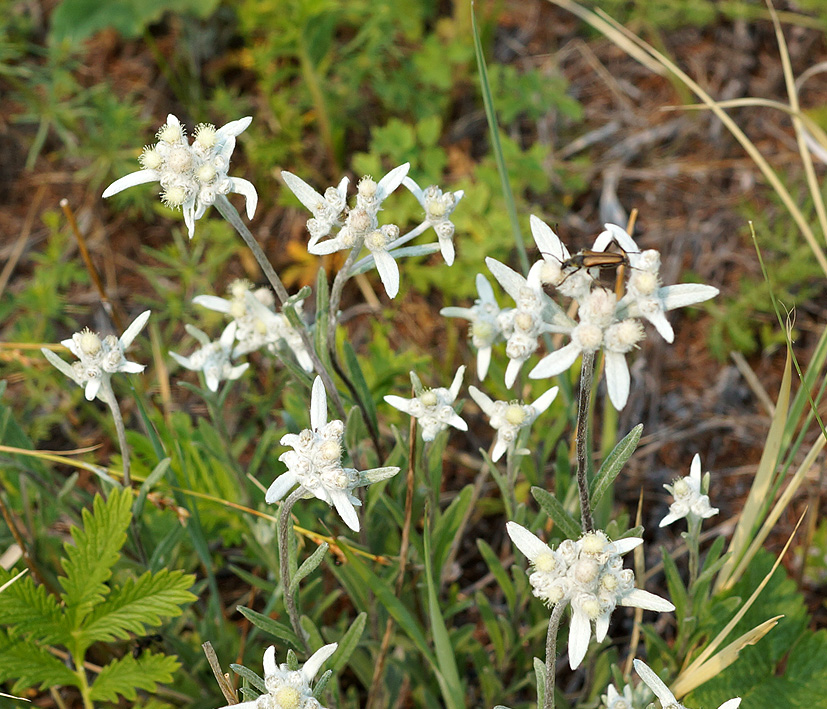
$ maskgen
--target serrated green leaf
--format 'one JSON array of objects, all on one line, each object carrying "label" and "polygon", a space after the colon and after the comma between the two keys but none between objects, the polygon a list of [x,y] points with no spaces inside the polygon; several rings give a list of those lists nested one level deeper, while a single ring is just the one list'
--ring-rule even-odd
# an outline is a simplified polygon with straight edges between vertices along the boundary
[{"label": "serrated green leaf", "polygon": [[294,631],[290,628],[262,614],[243,606],[237,606],[237,610],[254,625],[277,638],[286,642],[295,647],[300,645],[299,640]]},{"label": "serrated green leaf", "polygon": [[117,701],[119,694],[133,702],[137,695],[136,690],[141,689],[150,692],[155,692],[157,683],[169,683],[173,681],[174,673],[181,666],[175,657],[146,651],[137,659],[129,654],[104,666],[91,686],[90,697],[93,701]]},{"label": "serrated green leaf", "polygon": [[531,492],[537,502],[550,518],[562,531],[566,538],[578,540],[582,533],[580,527],[574,519],[564,508],[560,501],[553,495],[549,492],[541,488],[535,486],[531,488]]},{"label": "serrated green leaf", "polygon": [[123,586],[114,588],[105,602],[96,607],[85,623],[80,636],[88,645],[97,641],[108,642],[117,639],[128,639],[131,635],[144,636],[148,628],[162,625],[162,618],[175,617],[182,613],[181,605],[190,603],[198,599],[188,589],[193,585],[195,578],[180,571],[163,570],[157,573],[145,572],[138,580],[128,579]]},{"label": "serrated green leaf", "polygon": [[592,505],[596,505],[615,480],[625,464],[634,452],[642,435],[643,424],[638,424],[617,444],[604,461],[593,481],[590,494]]},{"label": "serrated green leaf", "polygon": [[9,680],[15,681],[11,691],[18,693],[24,689],[38,685],[42,688],[53,687],[79,686],[79,678],[59,659],[44,649],[28,642],[22,641],[7,646],[0,654],[0,683]]},{"label": "serrated green leaf", "polygon": [[329,548],[328,544],[324,542],[302,563],[291,580],[289,591],[290,594],[294,594],[301,581],[316,569],[321,563]]},{"label": "serrated green leaf", "polygon": [[362,612],[357,617],[338,644],[338,648],[332,658],[331,667],[335,673],[339,673],[344,668],[358,644],[365,627],[367,616],[366,612]]},{"label": "serrated green leaf", "polygon": [[[21,633],[42,643],[50,644],[55,643],[65,645],[68,638],[68,631],[65,627],[64,613],[54,596],[50,595],[44,586],[36,585],[30,577],[24,577],[8,587],[0,595],[0,622],[16,634]],[[16,574],[0,569],[0,584],[5,583]]]},{"label": "serrated green leaf", "polygon": [[83,528],[72,527],[71,532],[75,545],[67,543],[64,547],[67,558],[63,560],[64,576],[59,579],[64,591],[62,598],[73,612],[76,630],[84,616],[95,605],[101,603],[110,591],[105,582],[110,578],[112,567],[119,558],[119,552],[126,540],[126,531],[131,519],[132,492],[128,490],[121,491],[113,490],[106,501],[99,495],[95,495],[92,514],[87,508],[82,511]]}]

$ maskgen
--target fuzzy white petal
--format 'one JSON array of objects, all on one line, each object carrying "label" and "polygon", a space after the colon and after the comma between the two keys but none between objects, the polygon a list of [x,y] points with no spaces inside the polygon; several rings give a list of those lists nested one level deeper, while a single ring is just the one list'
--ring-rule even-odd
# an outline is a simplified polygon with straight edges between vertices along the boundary
[{"label": "fuzzy white petal", "polygon": [[456,373],[451,386],[449,390],[451,395],[454,400],[456,399],[459,393],[466,368],[465,365],[461,365],[458,369]]},{"label": "fuzzy white petal", "polygon": [[720,709],[735,709],[739,706],[741,702],[741,698],[734,698],[727,701],[718,708]]},{"label": "fuzzy white petal", "polygon": [[48,361],[62,373],[77,383],[78,383],[74,370],[70,365],[52,351],[46,348],[41,348],[41,351]]},{"label": "fuzzy white petal", "polygon": [[529,373],[529,378],[533,379],[546,378],[557,375],[565,371],[571,367],[580,355],[581,351],[578,345],[571,341],[570,343],[559,349],[544,356]]},{"label": "fuzzy white petal", "polygon": [[398,266],[392,256],[386,251],[373,251],[374,260],[382,282],[389,297],[393,298],[398,294],[400,279]]},{"label": "fuzzy white petal", "polygon": [[492,258],[486,257],[486,264],[493,275],[498,282],[514,301],[519,300],[520,291],[527,283],[526,279],[511,268]]},{"label": "fuzzy white petal", "polygon": [[620,601],[621,605],[629,607],[636,607],[659,612],[671,612],[675,610],[674,605],[668,601],[644,590],[635,588],[628,592]]},{"label": "fuzzy white petal", "polygon": [[530,226],[534,240],[542,256],[548,255],[555,258],[562,262],[570,257],[569,252],[551,228],[535,215],[530,215]]},{"label": "fuzzy white petal", "polygon": [[232,305],[231,301],[216,296],[206,295],[200,295],[193,298],[193,303],[209,309],[215,311],[227,314],[231,312]]},{"label": "fuzzy white petal", "polygon": [[595,621],[595,637],[597,642],[602,642],[605,638],[608,631],[610,620],[610,613],[602,613]]},{"label": "fuzzy white petal", "polygon": [[674,695],[657,675],[642,660],[634,659],[634,666],[637,673],[648,687],[649,687],[659,700],[664,707],[668,706],[671,704],[677,704],[677,700]]},{"label": "fuzzy white petal", "polygon": [[324,386],[321,377],[317,376],[314,380],[312,388],[310,413],[311,429],[315,431],[321,430],[327,423],[327,398]]},{"label": "fuzzy white petal", "polygon": [[265,500],[268,504],[272,504],[282,499],[293,487],[297,481],[297,475],[293,472],[288,470],[276,478],[266,491]]},{"label": "fuzzy white petal", "polygon": [[147,169],[134,172],[118,179],[106,188],[102,195],[103,198],[107,198],[133,186],[159,181],[160,173],[156,170],[151,170]]},{"label": "fuzzy white petal", "polygon": [[275,646],[269,646],[265,652],[263,660],[263,668],[265,677],[275,674],[278,669],[275,657]]},{"label": "fuzzy white petal", "polygon": [[700,303],[710,299],[718,295],[720,291],[716,288],[712,286],[701,284],[679,284],[664,287],[659,290],[659,295],[663,303],[664,310],[670,310]]},{"label": "fuzzy white petal", "polygon": [[534,416],[535,418],[545,411],[555,399],[559,389],[558,387],[552,387],[535,400],[531,405],[535,411]]},{"label": "fuzzy white petal", "polygon": [[401,411],[405,413],[410,414],[411,399],[406,399],[396,395],[387,395],[383,397],[385,402]]},{"label": "fuzzy white petal", "polygon": [[506,387],[510,388],[514,383],[519,372],[523,365],[524,361],[519,359],[510,359],[505,372],[504,380]]},{"label": "fuzzy white petal", "polygon": [[135,319],[121,336],[119,341],[122,347],[125,349],[131,345],[135,338],[145,326],[151,314],[150,309],[140,314]]},{"label": "fuzzy white petal", "polygon": [[643,543],[643,539],[636,537],[629,537],[617,540],[606,545],[605,550],[607,552],[622,555],[641,545]]},{"label": "fuzzy white petal", "polygon": [[411,177],[406,176],[402,181],[402,183],[416,198],[419,203],[424,206],[424,192]]},{"label": "fuzzy white petal", "polygon": [[570,627],[568,647],[570,668],[574,670],[580,665],[587,652],[591,636],[591,626],[590,621],[586,615],[572,607],[572,618]]},{"label": "fuzzy white petal", "polygon": [[377,185],[376,194],[376,198],[381,202],[399,186],[407,175],[410,168],[410,163],[404,163],[391,171],[384,176]]},{"label": "fuzzy white petal", "polygon": [[249,220],[254,217],[257,206],[258,198],[257,192],[253,184],[246,179],[235,177],[230,177],[230,192],[243,195],[245,197],[246,213]]},{"label": "fuzzy white petal", "polygon": [[359,532],[359,521],[353,505],[350,500],[347,494],[344,490],[336,489],[331,489],[329,492],[335,508],[348,527],[355,532]]},{"label": "fuzzy white petal", "polygon": [[477,404],[484,413],[490,417],[493,413],[495,408],[494,401],[486,394],[471,384],[468,390],[471,397]]},{"label": "fuzzy white petal", "polygon": [[100,390],[102,383],[101,377],[96,377],[88,381],[85,386],[85,398],[91,402],[97,395]]},{"label": "fuzzy white petal", "polygon": [[492,356],[492,349],[490,346],[479,349],[477,353],[477,376],[480,381],[484,380],[487,374]]},{"label": "fuzzy white petal", "polygon": [[624,408],[628,399],[630,388],[630,375],[624,354],[607,351],[605,353],[605,364],[607,388],[610,400],[615,409],[620,410]]},{"label": "fuzzy white petal", "polygon": [[287,171],[281,171],[282,178],[288,187],[305,207],[315,214],[326,202],[323,196],[302,179],[295,175]]},{"label": "fuzzy white petal", "polygon": [[539,556],[550,552],[549,546],[535,535],[525,528],[514,522],[509,521],[506,525],[506,529],[509,536],[520,551],[532,562]]},{"label": "fuzzy white petal", "polygon": [[324,646],[315,652],[304,664],[301,671],[305,679],[309,682],[313,679],[325,661],[332,656],[338,647],[338,643],[332,643]]}]

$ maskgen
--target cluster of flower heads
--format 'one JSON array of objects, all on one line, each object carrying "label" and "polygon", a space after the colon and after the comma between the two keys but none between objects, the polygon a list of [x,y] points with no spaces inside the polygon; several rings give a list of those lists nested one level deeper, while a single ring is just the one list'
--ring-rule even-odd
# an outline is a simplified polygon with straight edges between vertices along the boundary
[{"label": "cluster of flower heads", "polygon": [[189,324],[185,325],[186,331],[202,345],[190,355],[186,357],[173,352],[169,352],[170,356],[179,364],[189,370],[202,372],[207,386],[211,391],[216,392],[221,381],[229,381],[237,379],[248,369],[250,363],[243,363],[239,365],[233,365],[231,361],[237,326],[235,322],[231,322],[225,328],[218,340],[211,340],[208,335],[199,329]]},{"label": "cluster of flower heads", "polygon": [[45,347],[41,350],[50,363],[84,389],[86,399],[91,401],[97,397],[103,399],[111,390],[111,375],[118,372],[133,373],[143,372],[145,365],[126,360],[124,350],[129,347],[148,321],[151,311],[145,311],[139,315],[119,338],[112,335],[102,337],[87,328],[60,342],[80,360],[70,364]]},{"label": "cluster of flower heads", "polygon": [[161,200],[170,208],[181,208],[190,239],[194,235],[195,223],[215,201],[220,194],[239,193],[245,197],[247,215],[250,220],[254,216],[258,198],[254,185],[245,179],[227,176],[236,137],[250,125],[252,118],[247,117],[233,121],[218,129],[212,124],[199,124],[195,129],[193,143],[188,142],[185,130],[176,116],[169,114],[166,122],[157,133],[157,144],[145,147],[139,159],[142,169],[118,179],[104,191],[103,197],[107,198],[130,187],[151,182],[159,182],[162,189]]},{"label": "cluster of flower heads", "polygon": [[400,471],[398,467],[382,467],[361,472],[342,466],[344,423],[340,420],[327,421],[327,398],[321,378],[315,377],[311,394],[310,419],[311,428],[302,430],[299,434],[285,434],[279,443],[293,449],[282,454],[279,459],[287,466],[287,471],[281,474],[270,486],[266,493],[266,502],[272,504],[282,499],[297,483],[306,493],[305,497],[315,497],[334,507],[345,522],[354,531],[359,531],[359,521],[353,506],[360,506],[362,502],[351,493],[355,488],[371,484],[394,476]]},{"label": "cluster of flower heads", "polygon": [[[654,250],[640,251],[631,236],[618,225],[607,224],[595,242],[593,252],[605,252],[613,242],[623,250],[629,266],[625,292],[620,296],[600,286],[595,268],[585,267],[581,260],[575,259],[550,228],[532,214],[531,231],[542,258],[532,266],[526,278],[494,259],[487,258],[486,263],[496,279],[514,301],[516,308],[500,309],[486,279],[478,274],[477,286],[480,297],[471,309],[444,308],[442,315],[462,317],[471,321],[472,340],[478,351],[478,374],[481,380],[486,375],[493,345],[500,339],[505,340],[509,361],[505,375],[506,386],[512,386],[522,366],[540,347],[540,337],[546,333],[564,333],[571,341],[559,349],[544,356],[529,373],[530,378],[547,378],[564,372],[584,353],[604,352],[608,397],[617,410],[625,406],[630,390],[630,376],[625,357],[646,335],[640,319],[648,320],[668,343],[673,341],[674,333],[665,315],[665,311],[702,302],[718,294],[717,288],[700,284],[660,285],[660,255]],[[578,321],[573,321],[545,291],[550,286],[564,296],[572,298],[578,302]]]},{"label": "cluster of flower heads", "polygon": [[[635,670],[643,681],[651,690],[660,702],[662,709],[687,709],[676,698],[672,692],[650,667],[640,660],[635,658],[634,663]],[[718,709],[736,709],[741,704],[741,698],[733,698],[723,703]]]},{"label": "cluster of flower heads", "polygon": [[[298,176],[286,171],[281,172],[284,181],[299,200],[313,215],[306,224],[310,235],[308,250],[311,254],[322,255],[344,250],[354,250],[357,256],[364,246],[370,253],[367,259],[374,261],[388,296],[393,298],[398,294],[400,279],[395,257],[429,252],[428,246],[401,253],[400,247],[432,226],[437,234],[439,247],[446,262],[451,265],[454,259],[453,235],[454,226],[450,219],[451,214],[463,195],[462,191],[444,193],[434,185],[423,190],[407,175],[410,165],[406,163],[393,169],[377,182],[367,175],[358,182],[355,206],[351,208],[347,203],[348,178],[343,178],[336,187],[328,187],[323,196]],[[425,218],[419,226],[401,237],[399,226],[392,224],[379,225],[378,215],[384,200],[403,184],[415,195],[425,211]]]},{"label": "cluster of flower heads", "polygon": [[240,709],[324,709],[317,697],[318,689],[324,681],[324,676],[318,686],[316,693],[311,689],[310,684],[325,661],[332,656],[338,647],[337,642],[319,648],[299,669],[294,657],[288,656],[288,663],[276,664],[275,647],[271,646],[266,650],[263,659],[264,681],[266,692],[253,700],[232,705]]},{"label": "cluster of flower heads", "polygon": [[700,456],[696,454],[693,458],[690,468],[690,475],[676,480],[670,485],[665,483],[664,487],[673,495],[674,500],[670,507],[669,512],[660,523],[660,527],[667,526],[680,519],[685,518],[692,520],[708,519],[718,513],[718,509],[711,507],[707,492],[709,487],[709,473],[704,474],[702,481]]},{"label": "cluster of flower heads", "polygon": [[571,605],[572,613],[568,644],[570,667],[575,670],[586,655],[591,636],[591,627],[594,622],[596,639],[600,643],[607,634],[611,614],[617,605],[630,606],[656,611],[674,611],[673,604],[653,594],[635,587],[633,571],[623,568],[622,555],[643,543],[641,538],[626,538],[611,542],[602,531],[588,532],[577,541],[565,540],[554,550],[527,529],[513,522],[507,522],[507,532],[518,549],[529,559],[532,568],[529,579],[534,595],[551,607],[561,603]]}]

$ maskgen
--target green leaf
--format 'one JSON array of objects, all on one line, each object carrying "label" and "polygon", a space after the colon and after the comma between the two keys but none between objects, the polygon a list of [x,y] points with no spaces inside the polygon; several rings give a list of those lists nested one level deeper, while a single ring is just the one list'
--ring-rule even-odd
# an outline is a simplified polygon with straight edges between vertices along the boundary
[{"label": "green leaf", "polygon": [[209,16],[218,4],[218,0],[108,0],[104,4],[93,0],[63,0],[52,15],[50,39],[53,43],[65,41],[79,43],[102,29],[113,28],[126,38],[138,38],[148,26],[160,20],[165,12],[190,13],[202,18]]},{"label": "green leaf", "polygon": [[286,626],[262,614],[243,606],[237,606],[237,610],[254,625],[268,633],[288,643],[294,647],[300,646],[299,640],[293,630]]},{"label": "green leaf", "polygon": [[231,663],[230,667],[236,674],[245,679],[262,694],[266,694],[267,692],[266,686],[264,681],[257,673],[242,665]]},{"label": "green leaf", "polygon": [[596,505],[611,485],[635,450],[642,434],[643,424],[638,424],[618,443],[604,461],[593,481],[590,494],[592,505]]},{"label": "green leaf", "polygon": [[181,665],[175,657],[146,651],[137,659],[129,654],[104,666],[91,687],[90,698],[94,701],[117,701],[119,694],[133,702],[137,697],[136,688],[154,693],[157,683],[169,683],[173,681],[174,674]]},{"label": "green leaf", "polygon": [[324,542],[303,562],[296,572],[291,581],[289,589],[290,594],[294,594],[302,580],[316,569],[321,563],[329,548],[328,544]]},{"label": "green leaf", "polygon": [[331,669],[336,673],[342,671],[356,648],[365,628],[367,614],[363,611],[356,618],[338,644],[338,648],[332,658],[331,665]]},{"label": "green leaf", "polygon": [[0,682],[14,679],[13,692],[18,692],[26,688],[38,685],[43,689],[53,687],[79,686],[79,678],[59,659],[46,650],[27,642],[19,642],[9,646],[0,653]]},{"label": "green leaf", "polygon": [[544,706],[545,688],[546,666],[539,658],[535,657],[533,659],[533,663],[536,680],[538,697],[537,706]]},{"label": "green leaf", "polygon": [[162,625],[162,618],[179,616],[182,612],[181,605],[190,603],[198,599],[188,589],[193,585],[195,578],[180,571],[163,570],[154,574],[148,571],[136,580],[129,578],[123,586],[114,588],[105,602],[96,607],[85,623],[81,635],[88,645],[97,641],[108,642],[117,639],[128,639],[131,633],[138,636],[146,635],[147,627],[156,627]]},{"label": "green leaf", "polygon": [[166,473],[171,461],[168,457],[161,460],[142,484],[132,508],[134,517],[139,520],[142,514],[146,498],[152,488]]},{"label": "green leaf", "polygon": [[459,527],[471,504],[474,486],[470,484],[465,486],[441,515],[435,526],[433,534],[433,567],[440,570],[446,562],[451,546],[454,542]]},{"label": "green leaf", "polygon": [[533,486],[531,492],[535,499],[548,516],[562,531],[566,538],[576,540],[582,535],[581,528],[570,514],[566,511],[561,503],[554,495],[539,487]]},{"label": "green leaf", "polygon": [[496,554],[487,542],[482,539],[477,539],[477,546],[490,571],[497,581],[504,594],[509,607],[513,609],[516,603],[516,591],[512,582],[508,574]]},{"label": "green leaf", "polygon": [[[69,637],[63,612],[55,597],[49,594],[44,586],[36,585],[31,578],[27,576],[17,581],[0,593],[0,617],[3,625],[13,629],[15,634],[22,633],[43,643],[65,644]],[[0,586],[16,574],[0,569]]]},{"label": "green leaf", "polygon": [[131,521],[132,490],[113,490],[106,501],[99,495],[95,495],[92,514],[87,508],[82,511],[83,529],[73,527],[71,532],[75,545],[67,543],[64,547],[67,558],[63,560],[64,577],[59,578],[64,591],[61,598],[75,613],[75,630],[85,614],[92,610],[93,606],[103,602],[110,589],[105,583],[111,576],[111,569],[119,557],[119,552],[126,540],[126,529]]},{"label": "green leaf", "polygon": [[351,380],[357,391],[361,401],[366,408],[365,414],[369,420],[373,430],[379,430],[376,406],[355,351],[349,342],[346,339],[343,343],[343,349],[345,361]]},{"label": "green leaf", "polygon": [[444,620],[437,595],[435,580],[433,575],[430,524],[426,519],[424,534],[424,559],[428,600],[428,609],[431,629],[436,653],[438,672],[437,678],[439,682],[446,705],[450,709],[462,709],[465,705],[465,696],[456,663],[456,656]]}]

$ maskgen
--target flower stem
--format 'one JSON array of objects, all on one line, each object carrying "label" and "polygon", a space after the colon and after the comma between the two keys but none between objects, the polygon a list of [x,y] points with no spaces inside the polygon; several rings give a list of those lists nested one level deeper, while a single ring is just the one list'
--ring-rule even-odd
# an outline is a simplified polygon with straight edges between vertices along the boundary
[{"label": "flower stem", "polygon": [[[216,198],[215,206],[223,217],[234,227],[250,250],[273,288],[282,308],[290,297],[286,289],[254,237],[225,195],[220,195]],[[326,389],[334,404],[341,419],[346,419],[346,413],[337,389],[329,373],[321,361],[305,328],[298,330],[303,344],[313,362],[315,371],[321,376]]]},{"label": "flower stem", "polygon": [[556,675],[556,653],[557,637],[562,614],[565,608],[565,604],[561,602],[556,604],[552,611],[548,627],[546,643],[546,671],[544,693],[544,709],[554,709],[555,705],[555,700],[554,696]]},{"label": "flower stem", "polygon": [[576,444],[577,452],[577,480],[580,500],[581,520],[584,533],[594,532],[594,522],[590,504],[587,474],[588,442],[589,428],[589,407],[594,371],[594,352],[583,351],[582,357],[578,411]]},{"label": "flower stem", "polygon": [[280,506],[278,518],[278,540],[280,571],[280,576],[283,589],[285,603],[291,624],[305,651],[310,652],[310,648],[308,642],[309,638],[301,626],[297,598],[291,590],[291,578],[289,558],[289,536],[291,529],[291,512],[294,505],[303,495],[305,491],[301,486],[291,493]]},{"label": "flower stem", "polygon": [[701,518],[693,514],[687,515],[688,525],[688,531],[685,537],[689,554],[689,592],[690,598],[694,599],[694,587],[698,577],[699,565],[699,549],[701,522]]},{"label": "flower stem", "polygon": [[109,407],[113,417],[122,457],[123,471],[123,485],[126,489],[131,486],[130,469],[130,462],[129,451],[125,436],[125,429],[122,416],[115,396],[109,381],[104,378],[101,385],[100,392]]}]

